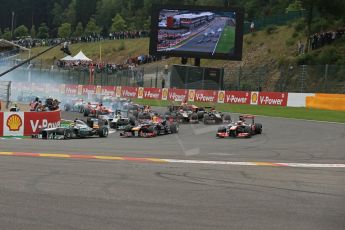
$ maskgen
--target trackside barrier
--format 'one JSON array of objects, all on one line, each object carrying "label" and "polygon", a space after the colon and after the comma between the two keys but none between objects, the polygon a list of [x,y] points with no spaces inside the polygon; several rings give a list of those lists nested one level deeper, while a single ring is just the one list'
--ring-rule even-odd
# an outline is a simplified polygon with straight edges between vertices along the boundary
[{"label": "trackside barrier", "polygon": [[173,101],[177,102],[187,100],[190,102],[206,102],[217,103],[263,105],[278,106],[287,106],[288,98],[288,93],[274,92],[261,92],[239,91],[205,90],[187,89],[163,88],[155,88],[120,86],[73,85],[69,84],[56,85],[32,83],[23,83],[13,82],[13,88],[22,91],[33,92],[38,95],[42,94],[49,95],[64,95],[77,97],[79,96],[100,95],[104,95],[137,99],[145,99],[158,100]]},{"label": "trackside barrier", "polygon": [[[203,102],[220,103],[235,104],[262,105],[286,107],[310,107],[322,109],[341,110],[341,105],[344,105],[342,98],[345,98],[345,94],[318,94],[275,92],[263,92],[208,90],[183,89],[167,88],[146,88],[140,87],[118,86],[83,85],[77,85],[65,84],[57,85],[47,84],[12,82],[12,88],[20,91],[33,92],[38,95],[42,94],[49,95],[65,95],[73,97],[95,95],[103,95],[121,97],[136,99],[146,99],[170,101],[174,101],[178,102],[186,100],[190,102]],[[314,96],[322,99],[309,99]]]},{"label": "trackside barrier", "polygon": [[330,95],[324,94],[317,94],[314,96],[310,96],[306,97],[306,108],[321,109],[328,110],[345,111],[345,95],[333,94],[335,95],[329,94]]},{"label": "trackside barrier", "polygon": [[55,111],[53,112],[0,112],[0,136],[30,136],[38,133],[41,128],[50,128],[59,127],[61,119],[61,115],[60,111]]}]

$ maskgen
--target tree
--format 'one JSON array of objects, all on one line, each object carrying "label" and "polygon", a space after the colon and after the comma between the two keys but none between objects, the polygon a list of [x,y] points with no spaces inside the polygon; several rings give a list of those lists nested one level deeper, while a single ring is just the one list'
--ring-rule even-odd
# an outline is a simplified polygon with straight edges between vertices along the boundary
[{"label": "tree", "polygon": [[35,25],[32,25],[30,32],[31,37],[34,38],[36,37],[36,32]]},{"label": "tree", "polygon": [[58,36],[61,38],[68,38],[70,37],[72,32],[72,28],[70,23],[63,23],[58,29]]},{"label": "tree", "polygon": [[82,36],[84,32],[83,33],[83,29],[84,31],[83,26],[81,22],[79,22],[76,27],[74,34],[74,36],[78,37]]},{"label": "tree", "polygon": [[37,37],[43,39],[45,39],[49,37],[49,29],[46,24],[47,23],[41,23],[40,27],[38,29]]},{"label": "tree", "polygon": [[11,33],[11,32],[9,28],[5,28],[4,32],[2,38],[3,36],[3,39],[7,40],[11,40],[11,36],[12,38]]},{"label": "tree", "polygon": [[29,31],[27,27],[23,25],[22,25],[18,27],[14,30],[14,36],[20,38],[21,38],[25,37],[29,35],[28,31],[29,33]]},{"label": "tree", "polygon": [[72,25],[74,26],[75,25],[77,21],[76,20],[76,0],[72,0],[64,12],[63,15],[65,19],[64,21],[68,22]]},{"label": "tree", "polygon": [[123,31],[127,29],[127,25],[125,20],[124,20],[120,14],[116,14],[116,16],[112,19],[112,23],[113,22],[110,30],[112,31],[110,32],[114,32]]},{"label": "tree", "polygon": [[296,0],[292,3],[290,3],[286,10],[286,12],[295,11],[299,11],[303,9],[302,2],[300,0]]},{"label": "tree", "polygon": [[63,10],[60,4],[56,2],[54,3],[54,7],[52,11],[51,10],[52,21],[52,25],[55,27],[60,26],[63,21]]},{"label": "tree", "polygon": [[90,19],[85,29],[85,34],[89,35],[94,34],[99,34],[101,32],[101,28],[96,25],[96,20],[94,18],[90,18]]}]

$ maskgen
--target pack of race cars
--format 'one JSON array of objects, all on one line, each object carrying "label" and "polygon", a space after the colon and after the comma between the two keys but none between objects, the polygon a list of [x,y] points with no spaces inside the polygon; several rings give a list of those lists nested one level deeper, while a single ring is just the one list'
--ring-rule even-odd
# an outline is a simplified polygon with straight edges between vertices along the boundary
[{"label": "pack of race cars", "polygon": [[161,135],[174,134],[178,133],[180,124],[193,124],[202,123],[205,125],[215,124],[220,126],[216,134],[216,138],[232,138],[243,137],[248,138],[254,135],[262,133],[262,124],[256,123],[254,115],[240,115],[238,121],[234,122],[231,118],[230,114],[220,112],[211,107],[200,107],[184,103],[180,105],[174,105],[168,106],[167,111],[163,113],[156,112],[149,106],[145,106],[134,103],[128,99],[118,98],[111,98],[109,97],[97,102],[86,102],[82,99],[71,100],[64,103],[64,107],[65,111],[80,112],[86,119],[86,121],[79,119],[72,121],[62,121],[60,127],[41,130],[39,135],[33,136],[45,139],[64,139],[81,138],[94,136],[103,137],[107,137],[110,130],[118,131],[121,137],[155,137]]}]

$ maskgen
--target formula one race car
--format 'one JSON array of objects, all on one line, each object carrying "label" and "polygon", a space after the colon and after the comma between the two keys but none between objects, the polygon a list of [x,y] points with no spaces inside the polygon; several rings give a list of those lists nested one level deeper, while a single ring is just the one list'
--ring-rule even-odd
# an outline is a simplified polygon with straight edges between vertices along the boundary
[{"label": "formula one race car", "polygon": [[87,103],[82,99],[76,99],[69,101],[64,104],[64,110],[66,111],[70,111],[82,113],[84,112],[84,108],[86,107]]},{"label": "formula one race car", "polygon": [[104,115],[99,115],[99,118],[103,119],[108,120],[110,128],[118,130],[124,130],[127,125],[134,124],[135,124],[135,118],[132,114],[131,116],[128,111],[124,111],[116,110],[118,111],[114,112]]},{"label": "formula one race car", "polygon": [[[254,119],[256,118],[252,115],[240,115],[239,117],[239,121],[230,123],[228,126],[223,126],[219,127],[216,136],[220,138],[231,137],[245,137],[249,138],[253,135],[260,134],[262,133],[262,124],[258,123],[255,123]],[[246,119],[251,119],[251,124],[244,123]]]},{"label": "formula one race car", "polygon": [[204,112],[204,108],[200,108],[194,105],[177,106],[173,105],[168,107],[168,112],[165,113],[166,116],[170,116],[174,118],[177,122],[182,123],[199,123],[199,120],[203,118]]},{"label": "formula one race car", "polygon": [[120,136],[127,137],[135,137],[133,136],[142,137],[154,137],[160,135],[164,135],[169,134],[178,133],[179,129],[179,124],[171,120],[167,120],[160,117],[153,117],[152,120],[143,120],[134,125],[128,125],[122,133],[120,133]]},{"label": "formula one race car", "polygon": [[230,114],[227,114],[217,111],[212,107],[205,107],[205,109],[210,109],[206,111],[205,111],[203,116],[203,120],[204,124],[221,124],[225,122],[225,123],[229,123],[231,122],[231,118]]},{"label": "formula one race car", "polygon": [[74,121],[69,121],[65,120],[61,121],[60,126],[56,128],[46,128],[42,129],[38,135],[34,135],[33,138],[52,139],[63,139],[82,138],[94,136],[107,137],[109,133],[109,126],[107,121],[99,119],[92,118],[88,118],[87,122],[77,119]]}]

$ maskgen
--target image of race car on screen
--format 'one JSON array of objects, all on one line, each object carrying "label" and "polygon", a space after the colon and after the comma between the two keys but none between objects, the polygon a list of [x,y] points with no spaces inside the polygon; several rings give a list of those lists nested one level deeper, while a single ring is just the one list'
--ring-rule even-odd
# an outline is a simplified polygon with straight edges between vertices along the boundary
[{"label": "image of race car on screen", "polygon": [[162,9],[159,13],[158,25],[157,52],[161,51],[166,52],[170,51],[193,52],[204,53],[212,55],[221,53],[222,54],[230,54],[234,52],[235,42],[236,13],[231,11],[227,12],[223,11],[178,10]]}]

